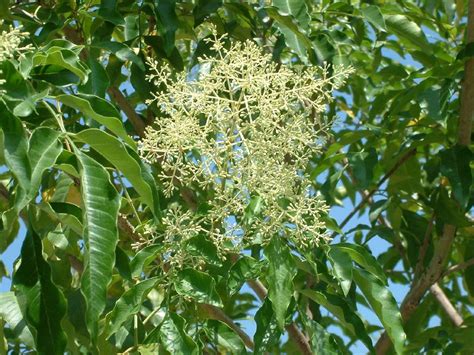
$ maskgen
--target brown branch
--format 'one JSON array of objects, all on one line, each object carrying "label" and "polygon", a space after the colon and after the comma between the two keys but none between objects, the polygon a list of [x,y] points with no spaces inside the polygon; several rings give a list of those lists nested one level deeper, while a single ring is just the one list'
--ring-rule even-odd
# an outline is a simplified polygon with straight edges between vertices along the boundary
[{"label": "brown branch", "polygon": [[[300,350],[301,354],[308,355],[312,355],[313,353],[308,339],[307,338],[296,325],[294,322],[286,326],[286,328],[290,337],[296,344]],[[257,295],[262,302],[266,298],[267,294],[267,290],[261,282],[257,280],[253,280],[246,282],[249,286]]]},{"label": "brown branch", "polygon": [[254,349],[254,343],[246,333],[228,316],[219,308],[212,305],[206,304],[199,304],[198,307],[209,316],[210,319],[218,320],[224,323],[230,327],[236,333],[237,333],[247,347],[252,350]]},{"label": "brown branch", "polygon": [[455,326],[461,326],[464,320],[451,303],[446,295],[437,282],[430,287],[430,291],[438,302],[442,305],[442,307]]},{"label": "brown branch", "polygon": [[473,258],[466,261],[456,265],[454,265],[450,267],[442,274],[440,278],[444,278],[444,277],[449,275],[455,272],[466,269],[467,268],[474,265],[474,258]]},{"label": "brown branch", "polygon": [[[410,318],[427,290],[442,276],[456,233],[456,229],[454,225],[444,224],[443,233],[435,248],[433,257],[428,268],[424,272],[419,279],[415,279],[409,292],[406,296],[401,307],[402,320],[406,321]],[[458,143],[465,146],[470,144],[472,121],[474,117],[474,58],[469,58],[465,64],[464,78],[462,83],[459,124],[458,127]],[[474,0],[469,0],[466,33],[466,44],[474,43]],[[377,355],[386,354],[390,349],[392,344],[385,331],[375,346]]]},{"label": "brown branch", "polygon": [[118,88],[112,85],[107,90],[110,96],[117,104],[120,108],[125,114],[132,125],[135,131],[139,137],[143,138],[145,135],[145,124],[144,122],[122,93]]},{"label": "brown branch", "polygon": [[435,218],[435,215],[433,214],[427,226],[422,245],[420,251],[416,266],[415,267],[415,278],[416,278],[421,274],[423,270],[423,266],[425,261],[425,257],[430,243],[430,239],[432,232],[433,227]]},{"label": "brown branch", "polygon": [[[401,157],[395,164],[382,178],[377,184],[376,187],[371,190],[366,194],[362,200],[341,223],[339,227],[342,228],[348,223],[357,212],[369,202],[372,197],[393,173],[395,173],[398,169],[401,166],[410,158],[416,154],[416,148],[410,150]],[[334,237],[337,232],[332,235]]]}]

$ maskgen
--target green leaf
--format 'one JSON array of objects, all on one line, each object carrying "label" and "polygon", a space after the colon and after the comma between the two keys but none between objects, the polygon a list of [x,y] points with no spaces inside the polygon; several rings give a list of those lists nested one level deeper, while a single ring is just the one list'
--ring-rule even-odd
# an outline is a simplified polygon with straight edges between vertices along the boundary
[{"label": "green leaf", "polygon": [[353,174],[358,186],[363,189],[364,189],[371,185],[373,178],[373,171],[378,161],[378,157],[376,151],[372,146],[365,151],[354,153],[349,155],[349,161],[353,170]]},{"label": "green leaf", "polygon": [[370,351],[373,351],[373,347],[372,342],[362,321],[355,311],[345,299],[336,295],[310,290],[303,290],[299,292],[325,308],[338,318],[344,328],[345,328],[364,343]]},{"label": "green leaf", "polygon": [[107,90],[110,85],[110,80],[106,71],[102,65],[98,61],[91,57],[87,58],[87,62],[90,68],[90,79],[83,85],[79,86],[79,91],[83,93],[88,94],[95,95],[104,98]]},{"label": "green leaf", "polygon": [[268,284],[268,297],[272,304],[278,325],[282,331],[285,327],[286,315],[294,290],[293,283],[293,279],[296,275],[296,271],[297,269],[289,249],[282,238],[276,234],[268,245],[264,250],[264,253],[268,261],[269,266],[266,277]]},{"label": "green leaf", "polygon": [[470,163],[473,159],[473,155],[469,148],[461,145],[457,145],[448,149],[442,150],[439,154],[441,158],[441,170],[442,174],[448,177],[452,187],[454,195],[463,208],[466,206],[470,197],[470,191],[472,184],[472,175],[470,165]]},{"label": "green leaf", "polygon": [[304,1],[296,0],[273,0],[272,5],[276,7],[282,15],[291,15],[303,29],[307,29],[309,25],[311,19],[309,15],[307,6]]},{"label": "green leaf", "polygon": [[61,292],[52,281],[51,276],[51,269],[49,265],[43,258],[42,242],[39,236],[32,229],[28,231],[21,250],[21,263],[14,275],[13,279],[13,283],[15,287],[19,292],[20,303],[24,303],[26,308],[25,312],[27,321],[36,331],[36,347],[39,353],[44,353],[63,354],[66,346],[66,336],[61,327],[61,321],[66,313],[66,305],[64,297]]},{"label": "green leaf", "polygon": [[197,354],[199,353],[197,345],[185,331],[185,320],[180,316],[170,312],[164,319],[161,325],[160,332],[160,336],[161,342],[166,350],[172,354]]},{"label": "green leaf", "polygon": [[133,63],[139,67],[143,71],[145,71],[145,67],[143,62],[140,57],[135,54],[132,49],[129,48],[126,44],[119,42],[111,42],[106,41],[93,43],[92,46],[98,49],[106,50],[114,53],[116,57],[120,60],[124,62],[129,61]]},{"label": "green leaf", "polygon": [[125,177],[139,194],[142,200],[151,210],[156,217],[161,219],[161,214],[158,193],[156,189],[152,175],[149,171],[143,164],[135,152],[125,146],[121,141],[109,134],[98,129],[93,128],[82,131],[74,137],[89,145],[122,172]]},{"label": "green leaf", "polygon": [[379,7],[374,5],[370,5],[360,10],[362,13],[366,20],[371,24],[377,29],[381,31],[387,31],[384,18],[381,12]]},{"label": "green leaf", "polygon": [[175,34],[178,29],[179,25],[178,18],[175,11],[176,5],[176,0],[155,0],[155,13],[158,20],[158,27],[162,37],[164,40],[164,48],[167,55],[169,56],[173,50],[175,46]]},{"label": "green leaf", "polygon": [[403,329],[402,318],[396,302],[388,288],[371,274],[361,269],[354,269],[354,280],[360,289],[378,318],[379,318],[392,342],[397,353],[403,353],[404,347],[404,343],[406,339],[406,335]]},{"label": "green leaf", "polygon": [[45,170],[53,166],[56,160],[62,151],[62,144],[59,140],[60,133],[48,127],[40,127],[34,130],[30,138],[28,155],[31,166],[31,178],[30,187],[25,200],[17,207],[21,209],[38,194],[38,191],[41,184],[42,176]]},{"label": "green leaf", "polygon": [[132,138],[128,136],[124,128],[119,112],[107,101],[99,97],[92,95],[79,94],[77,95],[59,95],[54,98],[60,102],[79,111],[88,117],[103,125],[112,132],[122,139],[133,148],[135,149],[136,145]]},{"label": "green leaf", "polygon": [[131,274],[133,278],[139,277],[141,273],[144,272],[144,268],[159,257],[159,253],[164,249],[164,244],[155,244],[146,247],[139,251],[130,262]]},{"label": "green leaf", "polygon": [[454,199],[449,197],[447,189],[440,185],[438,197],[436,201],[435,208],[435,212],[439,219],[445,223],[450,224],[459,227],[467,227],[472,225],[472,222],[466,217],[464,212],[459,205]]},{"label": "green leaf", "polygon": [[116,25],[123,25],[124,23],[124,19],[122,15],[118,12],[116,8],[117,4],[116,5],[116,0],[101,0],[100,7],[98,13],[98,15],[104,19],[104,20],[112,23]]},{"label": "green leaf", "polygon": [[230,268],[229,273],[227,284],[229,289],[230,294],[233,294],[239,291],[239,290],[246,281],[252,279],[256,279],[259,275],[262,268],[262,264],[257,260],[253,258],[246,256],[241,256],[237,262]]},{"label": "green leaf", "polygon": [[58,67],[63,68],[77,76],[81,81],[83,83],[87,82],[88,78],[88,70],[81,62],[79,57],[77,53],[72,50],[55,46],[46,49],[46,51],[36,53],[33,57],[33,67],[38,67],[40,66],[45,67],[49,65]]},{"label": "green leaf", "polygon": [[[471,297],[474,297],[474,265],[470,265],[472,266],[467,267],[465,271],[463,276],[466,289]],[[464,250],[464,261],[468,261],[474,259],[474,240],[469,240],[468,242],[467,240]]]},{"label": "green leaf", "polygon": [[226,324],[216,320],[208,320],[208,326],[206,330],[209,334],[210,339],[216,340],[219,353],[240,354],[247,354],[244,343],[240,337],[230,328]]},{"label": "green leaf", "polygon": [[76,148],[75,151],[81,165],[81,186],[84,209],[84,234],[86,251],[85,252],[85,267],[82,277],[82,290],[87,304],[86,317],[88,328],[94,341],[98,334],[98,322],[106,304],[107,287],[111,279],[115,261],[115,250],[118,239],[117,220],[120,202],[119,195],[109,179],[109,175],[105,168]]},{"label": "green leaf", "polygon": [[222,307],[222,302],[215,289],[215,282],[212,277],[202,272],[192,269],[185,269],[177,273],[177,279],[175,283],[175,288],[178,294],[183,296],[190,297],[197,301],[197,302],[210,304],[218,307]]},{"label": "green leaf", "polygon": [[287,16],[280,14],[276,8],[272,8],[268,7],[266,11],[270,18],[274,19],[276,21],[278,29],[280,30],[285,37],[285,40],[288,45],[300,58],[303,63],[308,63],[308,48],[312,48],[312,44],[308,37],[304,33],[294,21],[291,16]]},{"label": "green leaf", "polygon": [[19,184],[23,190],[25,192],[30,190],[30,186],[31,168],[28,156],[28,143],[24,129],[20,120],[9,112],[7,108],[0,102],[0,110],[2,113],[0,116],[0,125],[3,135],[4,150],[3,152],[6,163],[17,179]]},{"label": "green leaf", "polygon": [[0,318],[4,319],[7,324],[12,331],[15,337],[28,347],[32,349],[35,347],[34,339],[24,319],[17,299],[14,292],[0,292]]},{"label": "green leaf", "polygon": [[339,349],[336,341],[332,335],[321,325],[317,322],[308,318],[305,323],[308,334],[310,338],[311,347],[314,354],[336,355],[341,353]]},{"label": "green leaf", "polygon": [[134,285],[124,293],[122,295],[116,303],[113,309],[107,314],[106,321],[107,327],[104,332],[104,335],[108,338],[117,332],[124,323],[134,314],[139,312],[145,297],[148,293],[156,284],[159,280],[159,277],[154,277],[141,282]]},{"label": "green leaf", "polygon": [[352,259],[354,261],[370,273],[376,277],[385,285],[387,284],[386,276],[382,268],[376,259],[370,254],[368,250],[361,246],[356,244],[342,243],[331,245],[331,249],[337,249],[343,252],[348,254]]},{"label": "green leaf", "polygon": [[333,271],[341,286],[343,292],[346,297],[351,287],[352,281],[352,269],[353,267],[352,260],[349,255],[340,249],[336,248],[331,248],[328,253],[328,258],[333,266]]},{"label": "green leaf", "polygon": [[273,307],[270,300],[266,298],[263,303],[259,310],[255,313],[256,331],[254,337],[254,343],[255,347],[254,351],[256,354],[260,354],[264,353],[268,350],[274,345],[278,343],[281,333],[278,327],[274,312],[273,311]]},{"label": "green leaf", "polygon": [[395,15],[385,15],[385,21],[389,32],[392,32],[401,38],[405,39],[428,54],[432,53],[432,48],[427,39],[422,29],[418,25],[418,24],[410,20],[406,16],[399,14]]}]

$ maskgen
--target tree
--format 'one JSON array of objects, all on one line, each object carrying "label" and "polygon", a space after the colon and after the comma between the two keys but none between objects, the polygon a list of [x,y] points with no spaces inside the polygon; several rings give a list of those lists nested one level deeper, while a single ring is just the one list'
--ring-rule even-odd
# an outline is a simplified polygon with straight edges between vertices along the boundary
[{"label": "tree", "polygon": [[[3,352],[74,353],[245,353],[348,353],[362,351],[380,354],[414,352],[473,353],[473,328],[474,266],[471,128],[474,115],[474,1],[331,2],[289,1],[232,2],[228,1],[69,1],[9,2],[0,0],[0,124],[2,155],[0,252],[4,252],[21,232],[27,233],[11,277],[11,292],[0,293],[0,347]],[[403,285],[403,301],[398,305],[393,295],[396,285]],[[341,205],[346,217],[337,221],[334,212]]]}]

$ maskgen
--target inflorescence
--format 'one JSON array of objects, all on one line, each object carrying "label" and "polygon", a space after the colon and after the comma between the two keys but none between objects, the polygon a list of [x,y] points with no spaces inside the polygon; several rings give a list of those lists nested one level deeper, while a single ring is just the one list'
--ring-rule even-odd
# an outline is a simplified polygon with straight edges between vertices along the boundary
[{"label": "inflorescence", "polygon": [[314,190],[305,170],[311,157],[319,152],[330,127],[321,115],[330,99],[332,91],[340,86],[353,69],[334,66],[330,76],[328,67],[313,67],[297,70],[276,63],[253,42],[233,43],[227,49],[225,36],[219,37],[214,29],[212,40],[208,38],[215,55],[199,58],[199,74],[193,79],[189,73],[173,74],[168,65],[149,61],[152,73],[147,78],[163,90],[153,93],[154,98],[148,104],[155,102],[165,115],[157,120],[154,127],[149,127],[140,147],[142,156],[150,162],[160,162],[161,170],[159,177],[163,183],[165,193],[168,197],[184,187],[211,191],[208,210],[204,214],[171,207],[165,219],[165,241],[178,255],[181,242],[206,231],[221,252],[237,251],[252,244],[264,244],[274,235],[284,236],[299,248],[311,248],[328,239],[321,217],[327,213],[328,208],[323,199]]}]

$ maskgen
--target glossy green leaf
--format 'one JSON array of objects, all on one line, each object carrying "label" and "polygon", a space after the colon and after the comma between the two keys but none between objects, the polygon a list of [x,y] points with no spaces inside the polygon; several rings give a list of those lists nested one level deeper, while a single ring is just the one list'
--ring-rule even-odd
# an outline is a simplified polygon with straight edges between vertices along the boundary
[{"label": "glossy green leaf", "polygon": [[24,319],[23,315],[21,311],[20,306],[14,292],[0,292],[0,318],[2,318],[10,328],[15,336],[27,346],[30,348],[35,348],[35,342],[33,336]]},{"label": "glossy green leaf", "polygon": [[268,297],[272,304],[275,314],[277,322],[281,330],[283,330],[285,326],[287,310],[293,294],[293,279],[296,274],[296,266],[294,262],[289,249],[285,243],[284,239],[277,235],[275,236],[264,250],[264,253],[268,261],[268,265],[269,265],[266,277],[268,284]]},{"label": "glossy green leaf", "polygon": [[145,71],[145,67],[140,57],[136,55],[130,47],[123,43],[119,42],[99,42],[97,43],[93,43],[93,46],[100,49],[105,49],[115,54],[118,59],[125,62],[129,61],[133,63],[139,67],[143,71]]},{"label": "glossy green leaf", "polygon": [[256,354],[260,354],[264,353],[268,350],[270,350],[272,346],[278,343],[281,333],[278,327],[277,323],[271,302],[267,297],[263,303],[259,310],[255,313],[256,331],[254,337],[254,343],[255,347],[254,351]]},{"label": "glossy green leaf", "polygon": [[80,95],[60,95],[55,98],[62,103],[79,111],[88,117],[96,121],[124,140],[128,144],[135,149],[135,143],[131,137],[127,135],[118,111],[110,103],[103,99],[93,95],[88,95],[82,94]]},{"label": "glossy green leaf", "polygon": [[207,274],[193,269],[185,269],[177,273],[177,279],[174,286],[178,294],[187,297],[191,297],[197,302],[210,304],[218,307],[222,307],[222,302],[215,289],[215,282],[213,278]]},{"label": "glossy green leaf", "polygon": [[159,244],[154,244],[144,248],[137,253],[130,262],[131,273],[134,278],[138,277],[144,270],[153,260],[157,260],[160,255],[159,253],[163,250],[164,246],[162,244],[158,245]]},{"label": "glossy green leaf", "polygon": [[160,329],[160,336],[161,342],[166,350],[172,354],[198,354],[198,348],[196,344],[189,335],[185,332],[185,320],[180,316],[170,312],[164,319]]},{"label": "glossy green leaf", "polygon": [[43,249],[41,239],[35,232],[30,229],[23,243],[21,254],[21,262],[13,277],[13,283],[19,292],[18,296],[22,304],[25,304],[25,317],[28,324],[35,329],[35,341],[36,347],[39,353],[48,353],[59,354],[64,352],[66,345],[66,337],[64,332],[61,327],[61,321],[66,313],[66,305],[64,297],[61,292],[52,281],[51,276],[51,269],[49,265],[43,258]]},{"label": "glossy green leaf", "polygon": [[217,346],[221,353],[240,354],[247,354],[244,343],[240,337],[230,328],[226,324],[216,320],[209,320],[207,326],[207,332],[209,333],[209,337],[217,341]]},{"label": "glossy green leaf", "polygon": [[406,335],[403,328],[401,315],[396,302],[388,288],[383,284],[373,275],[361,269],[354,269],[354,280],[360,289],[373,310],[379,318],[392,342],[397,353],[403,353],[404,347],[404,343],[406,339]]},{"label": "glossy green leaf", "polygon": [[78,54],[73,51],[69,49],[54,46],[49,48],[44,52],[40,52],[34,55],[33,60],[33,67],[52,65],[60,67],[65,69],[77,76],[84,84],[88,79],[88,70],[81,62]]},{"label": "glossy green leaf", "polygon": [[377,29],[381,31],[386,31],[386,27],[384,18],[381,12],[379,7],[374,5],[370,5],[366,7],[361,9],[361,11],[365,19]]},{"label": "glossy green leaf", "polygon": [[178,29],[179,24],[175,9],[176,5],[176,0],[155,0],[155,10],[156,16],[158,20],[158,25],[161,35],[164,40],[164,48],[167,55],[170,55],[173,50],[175,46],[175,34]]},{"label": "glossy green leaf", "polygon": [[338,280],[341,286],[343,292],[346,297],[350,289],[352,282],[352,270],[353,266],[351,257],[347,253],[342,250],[338,248],[331,248],[328,252],[328,258],[332,265],[334,274]]},{"label": "glossy green leaf", "polygon": [[317,322],[313,320],[308,319],[305,323],[306,323],[306,329],[307,329],[312,349],[314,354],[324,354],[333,355],[340,354],[340,351],[334,338],[325,328]]},{"label": "glossy green leaf", "polygon": [[297,20],[297,22],[303,29],[307,29],[310,21],[310,17],[308,11],[308,7],[304,1],[296,0],[273,0],[271,4],[278,9],[281,14],[286,15],[290,15]]},{"label": "glossy green leaf", "polygon": [[303,290],[299,292],[325,308],[338,318],[344,328],[346,328],[350,333],[358,338],[366,345],[369,350],[373,350],[372,342],[365,327],[363,322],[359,316],[347,301],[343,298],[336,295],[310,290]]},{"label": "glossy green leaf", "polygon": [[469,148],[463,146],[457,145],[451,148],[443,150],[439,153],[441,158],[441,171],[449,180],[451,184],[455,198],[465,208],[470,197],[470,192],[473,181],[470,165],[470,163],[473,159],[473,155]]},{"label": "glossy green leaf", "polygon": [[30,188],[24,201],[17,207],[20,209],[22,208],[37,195],[41,182],[42,176],[45,170],[53,166],[56,160],[62,151],[62,144],[59,140],[60,133],[50,128],[44,127],[40,127],[33,131],[29,141],[29,148],[28,153],[31,169],[31,173]]},{"label": "glossy green leaf", "polygon": [[119,206],[119,195],[109,179],[109,175],[103,167],[84,153],[76,149],[75,151],[81,166],[81,185],[84,210],[85,258],[85,267],[81,281],[82,289],[87,305],[86,318],[89,331],[94,339],[98,336],[98,321],[105,308],[107,292],[107,287],[111,280],[115,259],[115,249],[118,239],[117,221]]},{"label": "glossy green leaf", "polygon": [[283,34],[288,45],[300,58],[302,62],[307,63],[308,61],[308,48],[312,47],[311,41],[308,39],[299,26],[295,23],[293,18],[289,16],[282,15],[276,8],[267,8],[266,11],[270,17],[276,21],[279,29]]},{"label": "glossy green leaf", "polygon": [[432,48],[427,39],[423,31],[416,22],[412,21],[405,16],[401,14],[395,15],[385,15],[385,20],[388,30],[401,38],[406,40],[428,54],[432,52]]},{"label": "glossy green leaf", "polygon": [[154,287],[159,280],[159,277],[155,277],[143,281],[136,284],[122,294],[122,295],[116,303],[113,309],[107,315],[106,319],[107,327],[104,333],[107,338],[108,338],[117,332],[122,325],[134,314],[140,311],[140,309],[148,292]]},{"label": "glossy green leaf", "polygon": [[134,151],[129,148],[123,143],[111,135],[103,131],[92,128],[82,131],[75,135],[76,138],[87,144],[103,156],[119,170],[122,172],[125,177],[139,194],[143,202],[149,206],[156,217],[161,217],[158,193],[155,186],[153,178]]},{"label": "glossy green leaf", "polygon": [[255,259],[247,256],[242,256],[231,268],[229,271],[228,279],[227,283],[230,293],[233,294],[238,291],[247,280],[256,279],[260,273],[262,268],[262,264]]},{"label": "glossy green leaf", "polygon": [[343,252],[348,254],[352,259],[354,261],[361,266],[370,273],[379,279],[383,284],[387,284],[386,276],[382,268],[376,259],[372,256],[368,250],[361,246],[356,244],[341,243],[331,245],[331,249],[337,249]]},{"label": "glossy green leaf", "polygon": [[28,142],[21,121],[10,113],[8,109],[0,102],[0,111],[3,113],[0,116],[0,126],[3,137],[3,145],[4,149],[3,153],[5,158],[6,163],[17,179],[19,184],[23,190],[25,192],[30,190],[30,186],[31,168],[28,156]]}]

